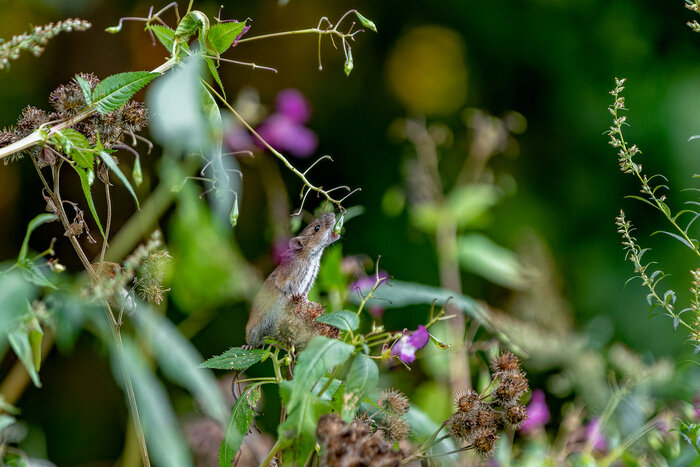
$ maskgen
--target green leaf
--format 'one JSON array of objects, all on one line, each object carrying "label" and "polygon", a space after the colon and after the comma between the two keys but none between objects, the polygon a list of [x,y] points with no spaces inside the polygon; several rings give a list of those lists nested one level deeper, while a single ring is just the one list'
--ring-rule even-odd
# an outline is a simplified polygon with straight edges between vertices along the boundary
[{"label": "green leaf", "polygon": [[216,380],[210,371],[198,368],[198,364],[203,358],[193,346],[168,319],[154,312],[152,308],[141,301],[137,301],[137,309],[133,319],[143,340],[154,350],[156,359],[162,371],[167,378],[187,389],[195,398],[208,416],[216,420],[223,425],[226,421],[228,416],[228,409]]},{"label": "green leaf", "polygon": [[693,250],[696,250],[696,247],[684,238],[674,233],[666,231],[657,231],[653,233],[650,235],[654,235],[658,233],[662,233],[670,236],[676,239],[688,247]]},{"label": "green leaf", "polygon": [[355,11],[355,13],[358,19],[361,23],[362,25],[375,32],[377,32],[377,29],[375,23],[364,16],[357,11]]},{"label": "green leaf", "polygon": [[221,90],[224,98],[226,97],[225,89],[223,85],[218,72],[217,65],[214,60],[208,57],[203,57],[206,63],[210,73]]},{"label": "green leaf", "polygon": [[35,262],[25,259],[25,260],[17,262],[17,266],[25,279],[35,285],[41,287],[46,287],[54,289],[58,288],[51,282],[48,279],[44,273]]},{"label": "green leaf", "polygon": [[207,368],[225,370],[234,370],[243,371],[255,364],[261,361],[265,353],[263,349],[255,349],[245,350],[240,347],[233,347],[225,352],[209,359],[199,365],[200,368]]},{"label": "green leaf", "polygon": [[37,371],[39,371],[41,367],[41,345],[43,337],[43,331],[38,320],[35,316],[27,325],[29,342],[32,352],[33,360],[33,364]]},{"label": "green leaf", "polygon": [[[209,19],[205,14],[197,10],[193,10],[182,18],[175,31],[175,38],[189,38],[198,30],[200,30],[200,37],[202,37],[202,33],[206,36],[209,29]],[[183,41],[187,43],[187,40]]]},{"label": "green leaf", "polygon": [[94,98],[94,106],[102,115],[118,109],[123,105],[138,91],[154,79],[160,74],[145,71],[120,73],[110,76],[99,83],[93,92]]},{"label": "green leaf", "polygon": [[341,311],[325,314],[317,318],[317,321],[334,327],[343,331],[353,331],[357,329],[359,325],[359,318],[355,313],[345,310],[341,310]]},{"label": "green leaf", "polygon": [[146,27],[146,30],[151,30],[162,45],[166,48],[169,53],[172,53],[175,37],[175,31],[169,27],[161,25],[152,24]]},{"label": "green leaf", "polygon": [[[123,336],[123,346],[125,362],[124,367],[132,381],[137,404],[153,465],[173,467],[189,467],[193,465],[189,450],[183,434],[180,429],[180,424],[169,401],[167,392],[152,370],[143,359],[141,349],[127,336]],[[124,388],[124,379],[117,355],[118,350],[112,345],[112,364],[113,372],[122,388]]]},{"label": "green leaf", "polygon": [[525,278],[523,268],[515,253],[497,244],[484,235],[475,233],[461,236],[458,240],[458,256],[461,266],[466,270],[484,278],[495,284],[514,289],[522,288],[525,284]]},{"label": "green leaf", "polygon": [[73,167],[78,173],[80,178],[81,184],[82,189],[89,207],[89,209],[94,219],[103,238],[106,243],[106,237],[102,226],[97,213],[91,193],[91,189],[88,177],[88,174],[85,170],[78,167]]},{"label": "green leaf", "polygon": [[44,213],[39,215],[35,217],[29,222],[21,248],[19,254],[18,258],[18,262],[22,262],[26,257],[28,253],[28,244],[31,233],[37,228],[41,225],[45,223],[52,222],[58,218],[53,214]]},{"label": "green leaf", "polygon": [[341,415],[346,422],[350,423],[354,417],[359,403],[363,397],[377,385],[379,376],[378,368],[375,362],[368,356],[362,353],[358,353],[353,360],[345,380],[345,390]]},{"label": "green leaf", "polygon": [[18,319],[27,309],[27,303],[32,301],[36,293],[36,288],[29,282],[24,279],[19,271],[16,270],[0,273],[0,349],[4,349],[7,335],[13,328]]},{"label": "green leaf", "polygon": [[225,22],[216,24],[211,27],[207,36],[210,47],[219,54],[223,53],[232,45],[235,40],[241,33],[246,25],[246,21],[241,22]]},{"label": "green leaf", "polygon": [[76,75],[75,78],[76,81],[79,85],[81,89],[86,102],[89,106],[92,102],[92,89],[89,83],[85,79],[78,75]]},{"label": "green leaf", "polygon": [[[16,421],[17,420],[13,417],[9,415],[4,414],[0,414],[0,434],[2,434],[2,431],[9,426],[15,423]],[[2,461],[1,457],[0,461]]]},{"label": "green leaf", "polygon": [[231,466],[246,434],[248,433],[254,417],[254,409],[261,396],[260,384],[255,384],[247,388],[232,408],[231,413],[219,451],[219,467],[226,467]]},{"label": "green leaf", "polygon": [[51,142],[61,151],[72,158],[80,167],[87,169],[92,169],[94,164],[94,155],[90,148],[90,144],[83,134],[71,128],[67,128],[56,132],[51,138]]},{"label": "green leaf", "polygon": [[114,172],[117,176],[124,184],[129,192],[135,200],[137,207],[140,211],[140,205],[137,196],[128,179],[120,169],[114,160],[112,156],[108,154],[104,151],[100,151],[98,154],[102,160],[112,172]]},{"label": "green leaf", "polygon": [[288,409],[293,410],[296,405],[300,403],[305,394],[308,394],[321,377],[331,368],[344,363],[352,354],[354,349],[352,345],[345,343],[339,340],[318,336],[311,340],[307,347],[298,356],[294,372],[295,375],[292,381],[292,389]]},{"label": "green leaf", "polygon": [[[322,414],[330,412],[330,404],[310,392],[305,392],[293,409],[289,411],[284,422],[278,426],[278,435],[281,448],[283,463],[291,465],[303,465],[315,447],[315,433],[318,420]],[[283,401],[292,397],[293,382],[283,381],[280,385],[280,391]]]},{"label": "green leaf", "polygon": [[[405,416],[406,421],[408,422],[411,428],[411,432],[417,441],[422,441],[427,439],[436,431],[440,428],[438,424],[433,421],[429,416],[415,405],[411,405],[409,411]],[[430,450],[434,455],[447,453],[455,450],[456,446],[451,438],[447,438],[436,444]],[[457,457],[455,453],[446,458],[442,457],[440,459],[445,459],[449,462],[445,465],[456,465]]]},{"label": "green leaf", "polygon": [[8,335],[9,342],[13,350],[27,371],[33,383],[37,387],[41,387],[41,382],[40,382],[37,370],[34,364],[34,358],[27,328],[22,324],[13,329]]}]

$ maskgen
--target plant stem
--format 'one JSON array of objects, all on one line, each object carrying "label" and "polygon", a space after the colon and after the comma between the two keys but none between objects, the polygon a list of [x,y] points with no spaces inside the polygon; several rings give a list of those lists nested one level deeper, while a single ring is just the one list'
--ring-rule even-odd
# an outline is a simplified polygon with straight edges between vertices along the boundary
[{"label": "plant stem", "polygon": [[111,226],[112,209],[110,193],[109,184],[105,182],[105,191],[107,207],[107,217],[106,221],[105,234],[99,258],[98,274],[102,276],[103,267],[103,263],[104,259]]},{"label": "plant stem", "polygon": [[273,446],[265,459],[261,462],[259,467],[267,467],[270,463],[275,457],[281,448],[279,439],[278,439]]}]

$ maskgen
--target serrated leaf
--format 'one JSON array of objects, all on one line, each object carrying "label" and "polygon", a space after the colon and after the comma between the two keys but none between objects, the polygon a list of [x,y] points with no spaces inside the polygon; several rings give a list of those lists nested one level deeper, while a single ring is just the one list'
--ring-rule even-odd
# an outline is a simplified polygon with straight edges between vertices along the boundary
[{"label": "serrated leaf", "polygon": [[255,407],[261,396],[260,384],[255,384],[247,388],[232,408],[221,446],[219,452],[219,467],[227,467],[231,466],[240,447],[244,438],[248,432],[253,421]]},{"label": "serrated leaf", "polygon": [[208,37],[207,35],[209,46],[219,54],[224,53],[233,43],[242,32],[246,25],[246,21],[240,22],[231,22],[233,21],[214,24],[209,30]]},{"label": "serrated leaf", "polygon": [[[285,421],[278,426],[278,434],[282,455],[283,463],[291,465],[303,465],[306,460],[313,450],[315,443],[315,433],[318,420],[322,414],[330,411],[330,404],[310,392],[305,392],[294,407],[289,412]],[[292,398],[293,385],[292,381],[283,381],[280,385],[280,392],[283,400]],[[285,392],[289,394],[286,398]]]},{"label": "serrated leaf", "polygon": [[317,321],[334,327],[343,331],[353,331],[357,329],[359,325],[359,318],[355,313],[345,310],[341,310],[341,311],[325,314],[317,318]]},{"label": "serrated leaf", "polygon": [[217,66],[214,61],[214,60],[208,57],[203,57],[207,65],[209,71],[212,76],[222,92],[224,99],[226,99],[225,89],[220,78],[218,71]]},{"label": "serrated leaf", "polygon": [[90,148],[90,144],[83,134],[71,128],[67,128],[57,132],[51,137],[51,141],[55,144],[58,149],[70,157],[81,167],[87,169],[92,169],[94,165],[94,155]]},{"label": "serrated leaf", "polygon": [[246,350],[240,347],[233,347],[221,354],[211,358],[200,364],[199,367],[204,368],[227,370],[234,370],[243,371],[255,364],[261,361],[265,353],[263,349],[254,349]]},{"label": "serrated leaf", "polygon": [[98,216],[91,193],[91,189],[88,177],[88,173],[83,169],[78,167],[73,167],[79,175],[83,192],[85,197],[88,204],[89,209],[94,219],[103,238],[106,243],[106,237],[101,223]]},{"label": "serrated leaf", "polygon": [[27,260],[22,261],[18,261],[17,265],[25,279],[35,285],[41,287],[48,287],[54,289],[58,288],[52,283],[51,283],[41,269],[33,261]]},{"label": "serrated leaf", "polygon": [[89,83],[85,79],[78,75],[76,75],[75,78],[76,82],[78,83],[80,87],[86,102],[89,106],[92,102],[92,89]]},{"label": "serrated leaf", "polygon": [[103,162],[104,162],[111,171],[115,173],[125,186],[134,199],[136,203],[138,209],[140,210],[140,205],[137,196],[128,179],[120,169],[114,160],[112,156],[101,150],[98,154]]},{"label": "serrated leaf", "polygon": [[162,45],[166,48],[169,53],[172,53],[175,37],[175,31],[169,27],[161,25],[156,25],[152,24],[147,27],[146,30],[151,30]]},{"label": "serrated leaf", "polygon": [[13,350],[27,371],[33,383],[37,387],[41,387],[41,382],[40,382],[37,370],[34,365],[34,359],[27,329],[25,325],[19,325],[8,334],[9,342]]},{"label": "serrated leaf", "polygon": [[137,92],[160,75],[157,73],[152,73],[148,71],[133,72],[119,73],[108,77],[99,83],[93,92],[94,100],[94,105],[98,112],[105,114],[118,109],[123,105]]},{"label": "serrated leaf", "polygon": [[58,218],[53,214],[45,213],[39,215],[35,217],[29,222],[21,248],[19,254],[18,258],[18,262],[22,262],[26,257],[28,253],[28,243],[32,232],[41,225],[45,223],[52,222]]},{"label": "serrated leaf", "polygon": [[366,354],[358,353],[353,360],[345,380],[345,389],[343,397],[343,402],[341,416],[348,424],[353,419],[358,406],[363,396],[373,389],[377,385],[379,376],[378,368],[375,362]]},{"label": "serrated leaf", "polygon": [[375,32],[377,32],[377,29],[375,23],[364,16],[357,11],[355,11],[355,13],[358,19],[361,23],[362,25]]}]

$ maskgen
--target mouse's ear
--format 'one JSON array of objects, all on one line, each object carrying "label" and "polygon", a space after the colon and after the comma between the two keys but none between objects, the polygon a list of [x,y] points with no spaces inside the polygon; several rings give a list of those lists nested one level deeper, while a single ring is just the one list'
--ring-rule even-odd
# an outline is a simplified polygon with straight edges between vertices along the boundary
[{"label": "mouse's ear", "polygon": [[303,248],[303,243],[301,237],[294,237],[289,240],[289,248],[295,250],[302,250]]}]

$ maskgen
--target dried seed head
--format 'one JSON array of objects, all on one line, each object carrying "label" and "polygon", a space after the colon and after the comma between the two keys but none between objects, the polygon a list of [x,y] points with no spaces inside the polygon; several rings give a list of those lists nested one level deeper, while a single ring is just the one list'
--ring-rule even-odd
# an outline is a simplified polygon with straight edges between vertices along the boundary
[{"label": "dried seed head", "polygon": [[474,417],[474,423],[476,427],[489,428],[496,428],[498,424],[498,417],[495,411],[487,404],[480,404],[476,410]]},{"label": "dried seed head", "polygon": [[499,384],[495,391],[496,399],[500,401],[504,406],[517,403],[520,398],[528,389],[528,383],[524,374],[519,370],[510,370],[504,372],[499,375]]},{"label": "dried seed head", "polygon": [[148,123],[148,114],[146,106],[142,103],[130,99],[120,110],[122,126],[125,131],[137,132],[144,128]]},{"label": "dried seed head", "polygon": [[495,447],[498,436],[496,430],[485,428],[476,428],[472,434],[472,446],[476,452],[485,457],[489,457],[493,455],[495,451]]},{"label": "dried seed head", "polygon": [[41,125],[49,121],[49,118],[46,112],[33,106],[28,106],[23,109],[22,114],[17,123],[16,130],[16,134],[21,137],[27,136],[28,135]]},{"label": "dried seed head", "polygon": [[39,168],[41,168],[54,165],[56,162],[56,158],[55,154],[52,150],[47,147],[43,147],[39,152],[36,158],[36,161]]},{"label": "dried seed head", "polygon": [[498,374],[505,371],[518,370],[520,369],[520,363],[519,359],[510,352],[504,352],[498,357],[493,359],[491,363],[491,367],[494,373]]},{"label": "dried seed head", "polygon": [[406,414],[409,409],[409,401],[403,393],[395,389],[384,389],[381,393],[377,401],[380,408],[391,414],[401,416]]},{"label": "dried seed head", "polygon": [[386,415],[384,418],[385,431],[385,436],[388,441],[396,442],[407,438],[410,432],[410,427],[407,421],[397,416],[391,415]]},{"label": "dried seed head", "polygon": [[332,437],[336,436],[338,432],[346,426],[340,416],[335,413],[327,414],[320,417],[317,426],[316,435],[319,441],[324,444]]},{"label": "dried seed head", "polygon": [[459,410],[463,412],[467,412],[471,411],[479,400],[479,396],[477,392],[471,389],[468,389],[462,393],[458,394],[456,400],[456,404]]},{"label": "dried seed head", "polygon": [[448,419],[448,433],[454,438],[461,441],[466,441],[470,434],[473,426],[471,416],[465,412],[458,411]]},{"label": "dried seed head", "polygon": [[20,138],[14,133],[14,128],[10,127],[11,128],[3,128],[0,132],[0,147],[3,147],[15,142]]},{"label": "dried seed head", "polygon": [[516,404],[506,407],[504,416],[506,421],[511,427],[516,428],[520,427],[524,423],[527,418],[527,412],[524,406],[519,404]]}]

